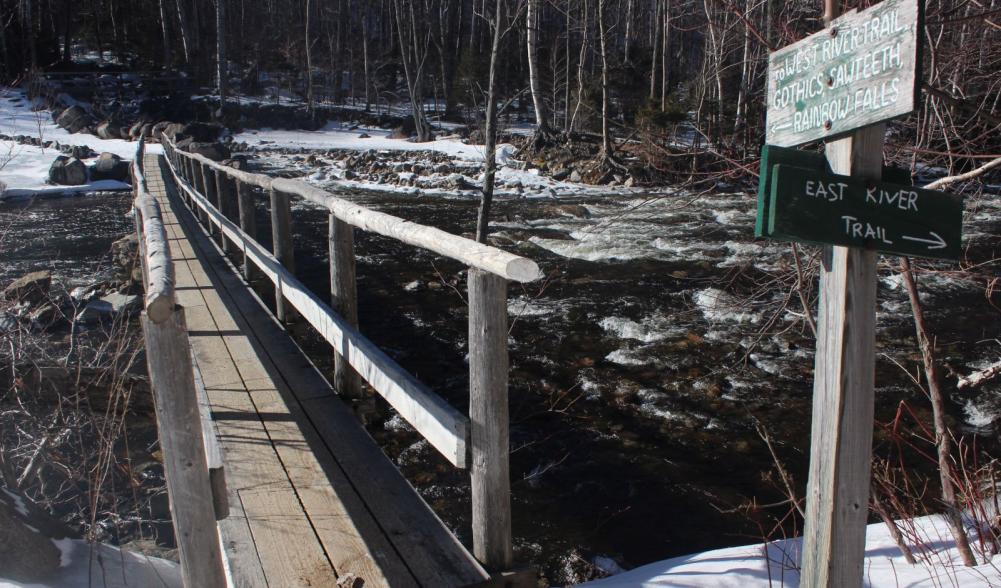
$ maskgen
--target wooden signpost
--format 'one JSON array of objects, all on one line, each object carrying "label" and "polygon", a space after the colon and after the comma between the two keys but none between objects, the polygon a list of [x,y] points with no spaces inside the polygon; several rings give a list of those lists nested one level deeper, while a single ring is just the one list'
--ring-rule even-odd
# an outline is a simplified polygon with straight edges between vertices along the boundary
[{"label": "wooden signpost", "polygon": [[[814,588],[862,586],[869,495],[874,403],[876,275],[876,251],[954,259],[960,255],[962,200],[948,195],[910,187],[909,174],[881,166],[886,120],[911,113],[916,103],[922,29],[922,0],[889,0],[839,18],[840,0],[824,0],[826,29],[771,54],[769,62],[766,146],[762,154],[756,234],[768,238],[824,244],[820,275],[809,472],[799,585]],[[784,148],[822,139],[827,142],[824,155]]]},{"label": "wooden signpost", "polygon": [[910,113],[914,109],[918,86],[915,82],[919,71],[919,32],[921,28],[921,10],[919,0],[886,0],[863,11],[852,11],[831,21],[826,29],[772,53],[769,59],[766,128],[766,143],[781,146],[794,146],[820,139],[828,139],[843,135],[855,129],[881,122]]}]

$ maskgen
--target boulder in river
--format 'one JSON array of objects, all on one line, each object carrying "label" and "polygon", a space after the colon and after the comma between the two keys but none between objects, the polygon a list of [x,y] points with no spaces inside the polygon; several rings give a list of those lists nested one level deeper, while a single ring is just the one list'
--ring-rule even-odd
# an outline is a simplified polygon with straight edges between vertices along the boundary
[{"label": "boulder in river", "polygon": [[99,138],[107,140],[112,139],[118,139],[122,138],[120,134],[120,126],[110,121],[106,121],[99,124],[96,129],[96,133]]},{"label": "boulder in river", "polygon": [[214,161],[221,161],[230,158],[231,153],[227,147],[221,143],[199,142],[189,142],[183,149],[191,153],[198,154]]},{"label": "boulder in river", "polygon": [[71,133],[75,133],[82,130],[92,123],[91,119],[87,112],[80,105],[73,105],[63,111],[56,119],[56,124],[65,129]]},{"label": "boulder in river", "polygon": [[129,162],[121,159],[120,157],[114,154],[105,152],[100,155],[97,160],[91,168],[91,180],[115,180],[123,182],[129,182]]},{"label": "boulder in river", "polygon": [[47,269],[26,274],[17,279],[7,286],[2,292],[2,299],[11,301],[35,303],[47,298],[51,283],[51,274]]},{"label": "boulder in river", "polygon": [[68,186],[82,185],[87,183],[87,170],[85,165],[78,159],[74,157],[60,156],[51,164],[49,172],[49,182],[58,185],[70,185]]}]

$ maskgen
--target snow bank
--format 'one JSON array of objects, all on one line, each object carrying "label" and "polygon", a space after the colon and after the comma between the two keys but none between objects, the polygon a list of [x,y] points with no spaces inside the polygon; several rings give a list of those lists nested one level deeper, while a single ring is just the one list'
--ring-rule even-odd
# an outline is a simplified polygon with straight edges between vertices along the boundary
[{"label": "snow bank", "polygon": [[[391,131],[379,128],[363,127],[356,127],[347,123],[332,121],[317,131],[265,129],[245,131],[234,136],[235,141],[244,142],[253,147],[308,149],[333,149],[405,151],[435,151],[463,160],[473,162],[482,162],[485,158],[483,145],[465,145],[457,136],[445,136],[429,142],[420,143],[402,139],[390,138]],[[502,165],[508,162],[515,149],[511,144],[502,144],[497,147],[497,159]],[[369,138],[358,138],[362,134],[368,134]]]},{"label": "snow bank", "polygon": [[54,540],[62,555],[61,567],[53,576],[42,583],[22,583],[3,578],[3,570],[0,570],[0,588],[87,588],[91,587],[112,588],[183,588],[180,565],[175,562],[124,550],[112,546],[101,544],[92,545],[83,540],[75,539]]},{"label": "snow bank", "polygon": [[[799,586],[798,564],[799,560],[800,538],[769,543],[722,549],[660,561],[613,576],[580,585],[597,588],[611,588],[671,586],[718,588],[793,588]],[[959,586],[975,588],[1001,585],[1001,556],[995,556],[992,564],[984,564],[971,568],[964,567],[951,541],[947,524],[940,516],[916,518],[915,524],[926,543],[923,549],[914,549],[920,563],[913,565],[907,564],[883,524],[872,524],[867,529],[866,558],[864,566],[864,585],[879,588],[885,587],[936,588],[943,586]]]},{"label": "snow bank", "polygon": [[[23,145],[7,140],[0,140],[0,180],[8,189],[0,198],[19,198],[40,195],[56,195],[68,193],[131,189],[128,185],[120,182],[108,181],[95,182],[84,186],[53,186],[46,183],[49,168],[53,160],[61,154],[58,149]],[[32,104],[23,91],[0,86],[0,134],[11,136],[24,135],[39,138],[43,141],[53,141],[67,145],[86,146],[98,153],[108,152],[130,161],[135,155],[136,143],[119,139],[107,140],[88,134],[71,134],[53,123],[49,110],[31,111]],[[147,150],[152,153],[160,152],[160,145],[150,145]]]}]

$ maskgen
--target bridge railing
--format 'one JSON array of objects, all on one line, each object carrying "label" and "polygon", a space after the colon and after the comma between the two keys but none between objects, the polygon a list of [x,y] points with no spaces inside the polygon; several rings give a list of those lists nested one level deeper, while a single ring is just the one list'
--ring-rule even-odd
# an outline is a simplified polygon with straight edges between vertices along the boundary
[{"label": "bridge railing", "polygon": [[227,583],[217,527],[204,522],[226,518],[228,511],[220,454],[210,428],[206,432],[207,416],[201,409],[183,309],[175,300],[173,268],[166,228],[159,204],[151,194],[143,165],[145,152],[144,137],[140,137],[131,170],[135,197],[133,207],[145,292],[141,319],[146,347],[146,355],[171,506],[171,514],[178,546],[185,586],[225,587]]},{"label": "bridge railing", "polygon": [[[333,347],[335,363],[334,385],[340,394],[351,396],[360,394],[356,373],[384,398],[455,467],[471,469],[474,555],[490,569],[508,569],[511,563],[508,403],[507,281],[530,282],[541,278],[541,271],[533,261],[463,237],[361,206],[300,181],[266,176],[236,169],[179,149],[166,135],[161,141],[183,197],[209,231],[216,233],[225,251],[242,254],[246,280],[261,274],[274,284],[277,317],[287,322],[293,309]],[[358,330],[353,226],[452,258],[468,266],[470,413],[467,418],[398,365]],[[290,202],[294,195],[329,210],[328,229],[332,303],[329,307],[295,277]],[[269,193],[273,250],[269,251],[256,240],[256,211],[251,190],[256,187]]]}]

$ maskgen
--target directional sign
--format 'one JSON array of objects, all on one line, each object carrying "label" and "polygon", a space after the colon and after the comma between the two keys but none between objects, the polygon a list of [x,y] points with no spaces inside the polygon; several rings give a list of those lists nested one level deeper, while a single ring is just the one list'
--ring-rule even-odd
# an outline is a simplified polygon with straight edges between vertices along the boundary
[{"label": "directional sign", "polygon": [[773,52],[769,58],[766,142],[773,145],[794,146],[820,139],[829,139],[856,129],[910,113],[915,108],[920,64],[919,56],[921,11],[918,0],[886,0],[861,12],[851,11],[832,21],[828,27],[796,43]]},{"label": "directional sign", "polygon": [[[776,164],[783,164],[830,174],[832,172],[825,156],[820,153],[780,147],[769,145],[763,145],[761,154],[759,178],[758,205],[755,229],[755,235],[759,237],[768,237],[767,225],[771,198],[771,186],[773,179],[772,170]],[[882,170],[882,180],[892,183],[908,185],[912,182],[909,169],[890,166],[884,166]]]},{"label": "directional sign", "polygon": [[960,255],[963,203],[960,197],[944,193],[884,182],[869,182],[849,177],[779,164],[773,167],[767,231],[770,237],[776,239],[868,248],[891,254],[940,258],[956,260]]}]

